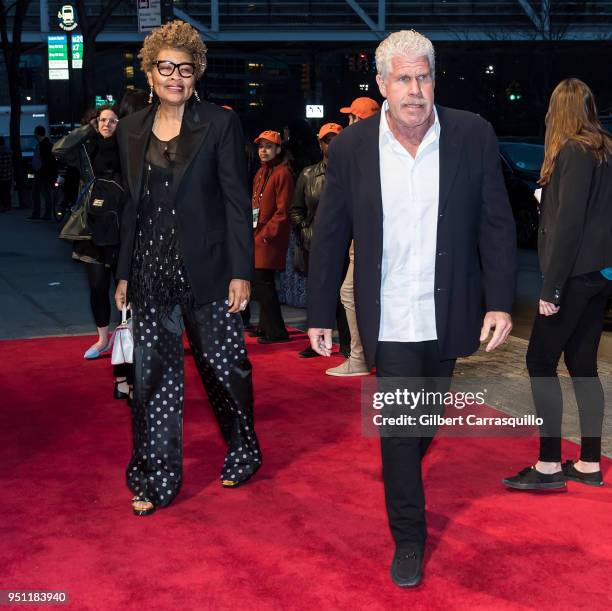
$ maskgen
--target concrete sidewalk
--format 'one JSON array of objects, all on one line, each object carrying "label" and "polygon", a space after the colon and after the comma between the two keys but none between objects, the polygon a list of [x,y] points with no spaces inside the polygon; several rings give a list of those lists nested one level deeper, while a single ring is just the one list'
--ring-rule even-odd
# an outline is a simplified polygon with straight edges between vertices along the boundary
[{"label": "concrete sidewalk", "polygon": [[[72,246],[58,238],[60,225],[54,221],[28,221],[29,210],[13,209],[10,213],[0,214],[0,339],[68,335],[95,335],[95,326],[90,309],[88,289],[85,268],[82,263],[71,258]],[[285,320],[288,325],[303,328],[305,323],[305,310],[283,306]],[[119,322],[119,314],[113,306],[112,324]],[[253,317],[257,320],[258,310],[256,302],[252,307]]]}]

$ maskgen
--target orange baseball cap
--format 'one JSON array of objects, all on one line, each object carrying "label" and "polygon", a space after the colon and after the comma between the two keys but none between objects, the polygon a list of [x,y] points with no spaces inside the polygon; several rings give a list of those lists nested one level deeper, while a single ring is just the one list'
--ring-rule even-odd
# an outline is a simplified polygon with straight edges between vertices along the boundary
[{"label": "orange baseball cap", "polygon": [[319,140],[323,139],[325,136],[331,133],[335,134],[339,134],[343,128],[339,124],[335,123],[326,123],[321,127],[317,136]]},{"label": "orange baseball cap", "polygon": [[258,143],[262,140],[267,140],[275,144],[280,146],[282,143],[281,136],[279,132],[271,130],[266,130],[259,135],[253,142]]},{"label": "orange baseball cap", "polygon": [[367,119],[379,111],[380,105],[374,100],[368,97],[359,97],[352,102],[350,107],[344,107],[340,109],[340,112],[346,114],[353,114],[362,119]]}]

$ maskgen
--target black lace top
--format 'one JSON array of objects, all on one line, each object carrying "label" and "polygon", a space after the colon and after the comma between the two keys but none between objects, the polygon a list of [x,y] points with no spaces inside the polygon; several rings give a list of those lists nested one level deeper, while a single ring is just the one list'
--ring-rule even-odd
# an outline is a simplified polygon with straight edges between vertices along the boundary
[{"label": "black lace top", "polygon": [[130,283],[130,298],[136,308],[155,308],[160,315],[169,314],[175,305],[184,303],[190,299],[191,293],[189,282],[185,273],[176,227],[176,214],[172,197],[172,174],[176,152],[178,136],[166,142],[160,140],[152,133],[146,154],[143,176],[143,187],[137,217],[137,227]]}]

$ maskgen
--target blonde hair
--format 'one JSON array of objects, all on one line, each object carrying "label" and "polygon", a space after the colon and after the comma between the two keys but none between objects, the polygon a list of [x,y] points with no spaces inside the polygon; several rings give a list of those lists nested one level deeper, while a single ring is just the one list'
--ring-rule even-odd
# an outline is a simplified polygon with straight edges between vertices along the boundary
[{"label": "blonde hair", "polygon": [[435,80],[435,54],[433,46],[429,39],[414,30],[402,30],[391,34],[381,42],[376,50],[375,57],[377,71],[384,80],[390,71],[392,58],[398,55],[410,55],[420,57],[426,57],[430,68],[432,80]]},{"label": "blonde hair", "polygon": [[189,24],[180,20],[173,20],[151,31],[144,40],[143,46],[138,55],[141,62],[141,69],[146,73],[151,71],[156,62],[161,49],[167,48],[185,51],[192,56],[195,66],[195,76],[196,80],[200,78],[206,69],[206,58],[207,48],[196,29]]},{"label": "blonde hair", "polygon": [[603,128],[597,116],[597,110],[593,94],[589,87],[579,79],[569,78],[560,82],[552,93],[546,117],[545,152],[540,174],[539,184],[544,185],[549,182],[559,153],[563,146],[569,141],[575,142],[585,150],[591,150],[601,164],[608,156],[612,155],[612,137]]}]

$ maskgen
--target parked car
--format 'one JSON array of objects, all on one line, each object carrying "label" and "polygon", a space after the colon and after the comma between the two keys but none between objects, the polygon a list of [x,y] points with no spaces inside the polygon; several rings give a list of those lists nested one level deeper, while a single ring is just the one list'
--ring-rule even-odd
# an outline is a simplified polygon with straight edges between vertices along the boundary
[{"label": "parked car", "polygon": [[612,113],[610,114],[599,115],[599,119],[604,129],[609,132],[612,133]]},{"label": "parked car", "polygon": [[538,225],[539,221],[538,202],[533,193],[539,186],[537,182],[544,156],[544,147],[537,138],[529,139],[501,138],[498,141],[504,178],[516,224],[518,246],[526,248],[535,248],[537,244]]}]

